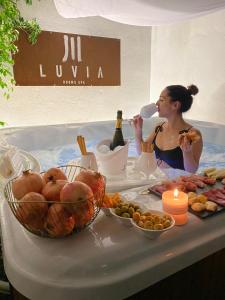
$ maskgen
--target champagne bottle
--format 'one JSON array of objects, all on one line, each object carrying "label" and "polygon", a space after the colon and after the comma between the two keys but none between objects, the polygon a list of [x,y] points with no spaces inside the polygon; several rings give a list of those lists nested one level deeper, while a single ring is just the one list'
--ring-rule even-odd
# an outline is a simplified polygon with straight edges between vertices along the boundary
[{"label": "champagne bottle", "polygon": [[124,146],[125,144],[122,131],[122,112],[123,111],[119,110],[117,112],[117,118],[116,122],[115,131],[112,142],[111,142],[110,146],[110,150],[114,150],[115,147],[120,146]]}]

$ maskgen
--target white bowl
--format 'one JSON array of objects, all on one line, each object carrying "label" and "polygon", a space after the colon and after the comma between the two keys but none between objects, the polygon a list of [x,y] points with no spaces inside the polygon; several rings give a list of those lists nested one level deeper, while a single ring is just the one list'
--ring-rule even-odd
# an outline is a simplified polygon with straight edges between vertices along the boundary
[{"label": "white bowl", "polygon": [[172,221],[170,226],[164,229],[160,230],[156,230],[146,229],[139,226],[136,223],[133,219],[131,219],[131,223],[134,227],[136,231],[142,234],[148,238],[150,239],[154,239],[158,238],[161,234],[169,230],[175,225],[175,221],[173,217],[169,214],[161,211],[155,210],[147,210],[147,212],[149,212],[153,214],[157,215],[161,217],[161,216],[166,215],[170,216],[170,217]]},{"label": "white bowl", "polygon": [[131,220],[133,219],[131,218],[122,217],[118,215],[114,212],[114,208],[110,208],[109,210],[110,210],[111,215],[117,219],[118,221],[119,222],[124,225],[127,226],[132,226]]},{"label": "white bowl", "polygon": [[[115,213],[115,208],[110,208],[110,211],[111,215],[117,219],[117,221],[126,226],[132,226],[132,217],[129,218],[123,217],[120,216]],[[124,201],[128,203],[131,203],[135,205],[138,205],[143,212],[146,211],[146,207],[141,203],[136,202],[134,201],[130,201],[125,198],[122,198],[122,201]]]}]

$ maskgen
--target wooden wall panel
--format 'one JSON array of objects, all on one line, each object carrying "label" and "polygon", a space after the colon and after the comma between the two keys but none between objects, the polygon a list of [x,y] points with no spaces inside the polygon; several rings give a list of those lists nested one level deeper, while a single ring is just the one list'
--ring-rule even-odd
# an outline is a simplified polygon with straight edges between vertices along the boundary
[{"label": "wooden wall panel", "polygon": [[72,34],[44,31],[42,31],[35,46],[28,42],[26,33],[21,32],[17,44],[19,51],[15,56],[14,75],[16,85],[29,86],[50,86],[54,85],[61,86],[67,85],[92,86],[116,86],[120,85],[120,40],[117,39]]}]

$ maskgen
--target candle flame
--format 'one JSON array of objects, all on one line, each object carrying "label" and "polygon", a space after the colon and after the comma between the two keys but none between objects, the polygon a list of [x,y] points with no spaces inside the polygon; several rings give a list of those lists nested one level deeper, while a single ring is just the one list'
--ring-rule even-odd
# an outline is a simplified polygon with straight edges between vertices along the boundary
[{"label": "candle flame", "polygon": [[174,192],[174,197],[175,199],[178,198],[178,193],[179,193],[178,189],[175,189]]}]

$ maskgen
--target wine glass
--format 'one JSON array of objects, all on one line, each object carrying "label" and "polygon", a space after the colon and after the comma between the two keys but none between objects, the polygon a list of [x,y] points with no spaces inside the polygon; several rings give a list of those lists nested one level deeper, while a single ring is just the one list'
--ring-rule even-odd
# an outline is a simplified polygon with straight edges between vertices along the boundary
[{"label": "wine glass", "polygon": [[[150,104],[143,106],[140,111],[140,116],[143,118],[149,118],[155,113],[158,111],[157,107],[155,103],[150,103]],[[132,125],[133,121],[133,119],[126,119],[122,121],[127,121],[130,126]]]}]

